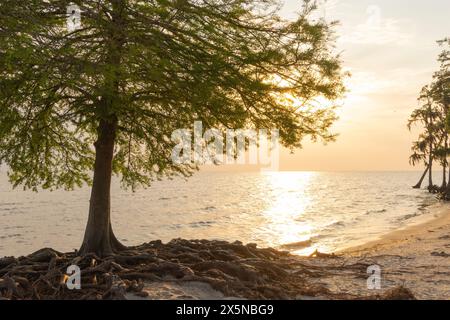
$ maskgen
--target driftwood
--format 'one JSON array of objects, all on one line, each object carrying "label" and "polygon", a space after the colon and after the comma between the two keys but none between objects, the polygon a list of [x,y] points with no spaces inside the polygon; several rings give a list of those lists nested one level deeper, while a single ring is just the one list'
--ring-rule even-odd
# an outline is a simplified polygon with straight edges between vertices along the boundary
[{"label": "driftwood", "polygon": [[328,254],[322,253],[317,250],[316,251],[312,253],[309,257],[312,258],[335,258],[338,257],[334,254]]},{"label": "driftwood", "polygon": [[[222,241],[211,241],[201,240],[191,241],[176,239],[166,244],[156,241],[128,249],[115,256],[100,258],[92,254],[77,257],[77,252],[61,253],[51,249],[42,249],[26,257],[7,257],[0,259],[0,300],[11,299],[125,299],[128,292],[146,298],[145,282],[160,282],[165,281],[180,282],[199,281],[207,283],[227,296],[251,299],[295,299],[300,296],[323,297],[331,299],[357,299],[361,297],[332,293],[323,285],[313,284],[312,280],[343,269],[362,275],[366,272],[363,265],[350,266],[346,265],[337,266],[332,270],[325,266],[313,265],[307,262],[318,259],[340,258],[338,256],[323,254],[317,251],[313,255],[314,259],[295,257],[286,252],[269,249],[260,249],[254,244],[244,245],[240,242],[230,243]],[[77,265],[81,270],[81,290],[68,290],[66,283],[68,279],[67,268],[72,265]],[[403,298],[413,296],[404,290],[398,290]],[[395,292],[389,295],[383,298],[395,298]],[[374,296],[373,299],[382,299],[384,296]]]}]

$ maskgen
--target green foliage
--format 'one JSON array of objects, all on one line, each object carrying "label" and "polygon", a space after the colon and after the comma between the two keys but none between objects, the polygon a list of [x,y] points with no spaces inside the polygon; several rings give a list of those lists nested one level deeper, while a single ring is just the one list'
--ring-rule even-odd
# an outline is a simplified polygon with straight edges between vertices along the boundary
[{"label": "green foliage", "polygon": [[[308,18],[315,7],[308,0],[296,21],[285,21],[277,15],[279,2],[274,0],[97,0],[71,1],[1,0],[0,6],[0,162],[9,165],[11,182],[26,188],[72,188],[89,181],[95,157],[93,144],[96,140],[99,121],[117,119],[118,125],[113,171],[120,175],[127,186],[148,185],[153,179],[176,174],[189,175],[195,167],[175,165],[171,160],[172,141],[168,140],[175,129],[191,128],[195,120],[201,120],[206,128],[279,128],[282,142],[287,147],[297,147],[305,136],[327,141],[334,137],[328,130],[336,118],[332,110],[320,108],[312,101],[319,96],[333,101],[344,93],[340,58],[333,53],[332,25],[320,20],[313,22]],[[66,8],[72,1],[80,6],[82,13],[82,28],[70,33],[66,29]]]},{"label": "green foliage", "polygon": [[413,153],[410,159],[411,164],[415,165],[423,161],[427,166],[430,159],[438,159],[445,168],[448,163],[447,157],[450,152],[448,135],[450,126],[450,73],[449,69],[450,63],[450,39],[445,39],[437,42],[443,48],[441,53],[438,58],[440,65],[440,69],[434,74],[432,83],[423,88],[419,98],[421,106],[413,111],[408,122],[408,127],[410,130],[413,125],[418,123],[423,126],[424,130],[420,135],[418,141],[414,142],[412,147]]}]

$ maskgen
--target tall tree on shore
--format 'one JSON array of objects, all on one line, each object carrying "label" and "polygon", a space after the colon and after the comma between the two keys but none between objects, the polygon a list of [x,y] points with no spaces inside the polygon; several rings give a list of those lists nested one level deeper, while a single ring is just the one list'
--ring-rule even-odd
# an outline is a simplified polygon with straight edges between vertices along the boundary
[{"label": "tall tree on shore", "polygon": [[[333,51],[333,23],[308,19],[315,6],[308,0],[295,21],[285,21],[278,16],[279,0],[85,0],[81,1],[1,0],[0,5],[0,162],[9,166],[9,177],[13,185],[36,190],[60,188],[72,189],[85,183],[92,184],[88,221],[80,253],[95,253],[100,256],[111,255],[123,248],[112,231],[110,191],[112,174],[119,174],[125,187],[148,186],[154,179],[176,175],[190,175],[196,168],[195,164],[177,164],[170,159],[175,143],[169,138],[174,130],[191,127],[195,120],[201,120],[206,128],[279,128],[282,145],[296,148],[305,136],[327,140],[334,139],[329,129],[336,118],[332,109],[318,108],[312,101],[316,96],[332,100],[341,96],[344,90],[340,58]],[[72,1],[81,8],[81,27],[75,30],[66,30],[67,8]],[[303,102],[299,108],[292,99]]]},{"label": "tall tree on shore", "polygon": [[422,161],[424,162],[426,168],[424,173],[418,183],[414,188],[420,188],[421,185],[427,173],[428,173],[428,189],[432,190],[434,186],[432,174],[434,160],[436,155],[435,150],[436,146],[440,144],[436,140],[438,128],[437,120],[439,116],[439,114],[436,109],[431,98],[428,86],[425,86],[422,91],[418,101],[423,104],[413,111],[408,121],[408,129],[411,130],[414,125],[418,124],[423,126],[424,130],[419,136],[419,140],[413,143],[412,149],[413,153],[410,158],[410,164],[415,165]]},{"label": "tall tree on shore", "polygon": [[422,187],[423,182],[427,175],[429,171],[430,167],[427,160],[428,160],[427,155],[427,148],[428,144],[426,140],[427,136],[420,135],[419,140],[414,142],[412,148],[413,153],[410,157],[410,163],[412,166],[416,166],[418,164],[422,164],[422,162],[425,166],[425,169],[421,177],[418,182],[413,188],[418,189]]},{"label": "tall tree on shore", "polygon": [[[435,103],[439,106],[443,120],[442,131],[442,135],[444,140],[444,144],[442,148],[442,155],[445,159],[448,167],[448,157],[450,153],[449,143],[450,121],[450,39],[447,38],[438,42],[443,49],[438,59],[441,68],[434,74],[431,90]],[[442,195],[445,200],[450,200],[450,167],[449,170],[448,183],[443,190]]]},{"label": "tall tree on shore", "polygon": [[[439,189],[445,198],[450,198],[450,173],[448,158],[450,153],[449,142],[450,118],[450,78],[449,67],[450,63],[449,38],[438,42],[443,49],[438,59],[440,63],[440,69],[434,74],[432,84],[423,87],[419,100],[422,104],[418,109],[414,110],[408,122],[409,130],[413,124],[422,124],[424,130],[419,137],[419,141],[414,142],[412,147],[413,153],[410,159],[411,164],[415,165],[420,162],[424,162],[426,167],[425,171],[415,188],[419,189],[427,173],[429,177],[429,190],[434,192]],[[441,188],[433,187],[432,178],[433,162],[438,160],[442,168],[443,176]],[[448,179],[447,180],[447,167],[448,169]]]}]

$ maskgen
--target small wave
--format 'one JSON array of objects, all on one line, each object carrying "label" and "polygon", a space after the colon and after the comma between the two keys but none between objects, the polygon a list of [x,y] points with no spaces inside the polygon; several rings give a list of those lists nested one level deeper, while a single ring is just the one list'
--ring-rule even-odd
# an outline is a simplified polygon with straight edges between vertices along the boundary
[{"label": "small wave", "polygon": [[14,207],[9,207],[7,208],[3,208],[0,210],[5,211],[11,211],[17,209]]},{"label": "small wave", "polygon": [[424,211],[428,209],[428,207],[429,207],[433,204],[427,203],[422,203],[424,204],[420,204],[418,207],[419,212],[420,211]]},{"label": "small wave", "polygon": [[420,216],[420,214],[414,213],[416,214],[411,214],[403,216],[399,218],[398,217],[398,221],[405,221],[409,220],[418,216]]},{"label": "small wave", "polygon": [[370,210],[366,211],[366,213],[364,214],[368,215],[380,213],[384,213],[387,212],[387,209],[381,209],[377,210]]},{"label": "small wave", "polygon": [[301,241],[292,243],[284,244],[279,247],[282,249],[291,250],[295,250],[304,249],[310,247],[312,244],[313,243],[311,239],[309,239],[305,241]]},{"label": "small wave", "polygon": [[337,221],[335,222],[334,222],[330,224],[323,228],[323,230],[332,230],[340,227],[344,227],[345,225],[346,224],[342,221]]},{"label": "small wave", "polygon": [[0,239],[3,239],[1,240],[5,239],[18,237],[22,237],[24,235],[22,234],[12,234],[10,235],[0,236]]},{"label": "small wave", "polygon": [[194,222],[189,224],[190,227],[197,228],[207,227],[212,225],[216,222],[212,221],[200,221],[198,222]]},{"label": "small wave", "polygon": [[409,198],[413,197],[409,194],[398,194],[394,196],[397,198]]},{"label": "small wave", "polygon": [[0,203],[0,207],[7,206],[12,206],[14,207],[20,205],[20,203],[10,202],[2,202],[4,203]]},{"label": "small wave", "polygon": [[5,229],[3,230],[8,230],[21,229],[25,229],[25,226],[7,226],[3,228]]},{"label": "small wave", "polygon": [[318,234],[313,236],[309,239],[313,242],[317,242],[322,239],[327,238],[327,235],[323,234]]},{"label": "small wave", "polygon": [[203,208],[200,210],[206,211],[210,211],[218,209],[214,206],[208,206]]}]

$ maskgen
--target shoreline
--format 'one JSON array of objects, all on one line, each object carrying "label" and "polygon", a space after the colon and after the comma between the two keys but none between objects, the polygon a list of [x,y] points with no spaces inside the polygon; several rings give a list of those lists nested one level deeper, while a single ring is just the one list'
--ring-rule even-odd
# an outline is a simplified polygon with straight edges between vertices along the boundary
[{"label": "shoreline", "polygon": [[[432,230],[439,229],[446,226],[450,226],[450,206],[446,207],[439,207],[437,212],[433,213],[434,218],[430,218],[426,221],[417,223],[417,224],[406,226],[400,229],[391,231],[386,234],[381,236],[377,239],[368,241],[369,242],[335,251],[336,254],[351,255],[367,252],[381,250],[389,250],[395,245],[414,241],[410,238],[421,236],[427,237],[429,234],[428,230]],[[450,234],[450,227],[449,229],[448,228]]]},{"label": "shoreline", "polygon": [[367,261],[380,266],[382,274],[382,282],[384,287],[390,287],[402,284],[412,291],[417,299],[450,300],[450,208],[444,207],[435,213],[436,218],[413,226],[391,232],[377,240],[371,241],[365,244],[338,251],[337,253],[350,261],[355,260]]},{"label": "shoreline", "polygon": [[[236,299],[296,299],[300,300],[349,299],[450,299],[450,208],[442,208],[433,214],[436,218],[391,232],[377,240],[329,254],[318,253],[311,257],[303,257],[270,248],[259,248],[254,244],[245,245],[238,241],[232,243],[221,241],[175,239],[165,244],[160,241],[154,241],[131,248],[117,256],[102,258],[91,255],[77,257],[75,252],[63,253],[50,249],[42,249],[26,257],[10,257],[0,258],[0,299],[145,299],[149,300],[174,299],[200,300],[211,299],[221,300]],[[80,292],[67,291],[64,287],[66,268],[72,264],[80,265],[83,275],[90,275],[83,280],[92,281]],[[368,268],[375,265],[381,268],[381,289],[372,291],[368,287]],[[45,283],[38,281],[42,278],[47,279]]]}]

